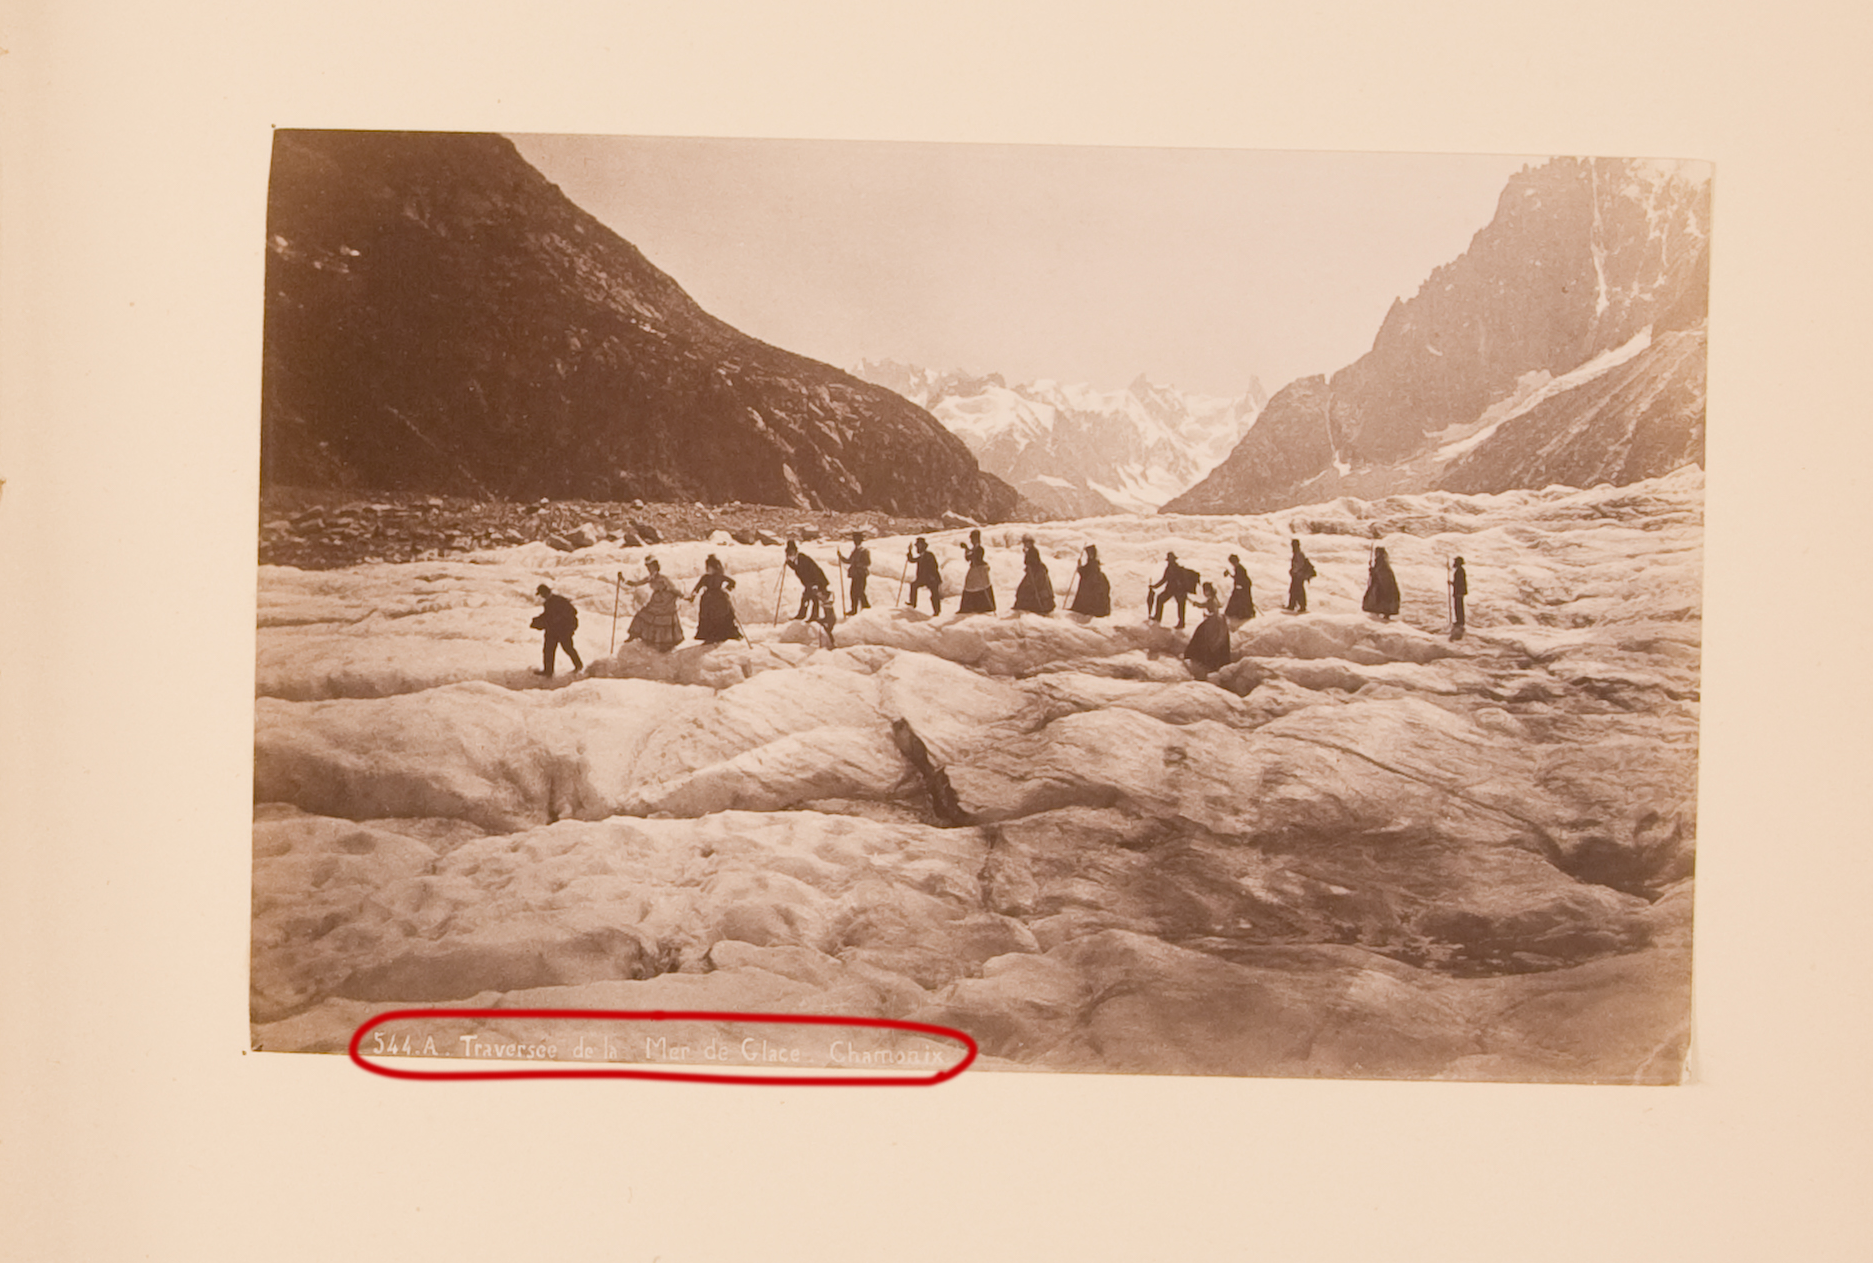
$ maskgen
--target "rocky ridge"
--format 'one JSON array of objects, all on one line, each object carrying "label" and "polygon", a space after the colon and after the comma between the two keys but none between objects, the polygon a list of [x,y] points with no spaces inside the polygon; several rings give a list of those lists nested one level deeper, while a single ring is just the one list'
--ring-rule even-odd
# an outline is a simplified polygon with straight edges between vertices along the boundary
[{"label": "rocky ridge", "polygon": [[570,202],[499,136],[466,134],[281,130],[276,133],[269,190],[262,414],[262,484],[516,500],[555,499],[749,502],[800,508],[1000,518],[1018,510],[1014,491],[979,469],[966,447],[915,405],[838,370],[752,339],[705,312],[634,247]]},{"label": "rocky ridge", "polygon": [[[1165,506],[1171,512],[1260,512],[1342,495],[1372,498],[1439,487],[1470,490],[1634,482],[1703,461],[1705,315],[1708,304],[1710,195],[1709,170],[1700,164],[1604,159],[1559,159],[1511,178],[1494,217],[1459,258],[1433,272],[1413,298],[1393,303],[1368,354],[1335,375],[1298,380],[1277,393],[1253,429],[1207,479]],[[1593,388],[1560,391],[1509,426],[1491,413],[1541,382],[1598,380],[1584,370],[1643,344],[1644,351],[1621,360],[1616,377]]]},{"label": "rocky ridge", "polygon": [[873,537],[943,531],[971,523],[961,516],[904,518],[881,513],[791,509],[770,505],[585,501],[541,501],[522,503],[390,492],[362,500],[332,492],[273,487],[262,493],[259,564],[325,570],[364,564],[433,561],[537,543],[567,555],[602,543],[624,547],[696,541],[773,545],[789,540],[846,539],[856,530]]}]

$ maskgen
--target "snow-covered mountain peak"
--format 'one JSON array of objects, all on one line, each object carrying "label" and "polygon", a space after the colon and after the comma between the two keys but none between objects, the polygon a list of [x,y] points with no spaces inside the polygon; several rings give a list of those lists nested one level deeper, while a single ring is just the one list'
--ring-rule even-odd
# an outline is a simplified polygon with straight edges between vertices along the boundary
[{"label": "snow-covered mountain peak", "polygon": [[1002,375],[931,369],[886,360],[860,362],[853,375],[896,391],[926,409],[971,449],[984,469],[996,472],[1038,505],[1063,515],[1084,516],[1116,511],[1150,512],[1192,486],[1219,463],[1250,428],[1267,398],[1254,378],[1241,397],[1193,395],[1140,374],[1126,388],[1114,390],[1044,377],[1010,386]]}]

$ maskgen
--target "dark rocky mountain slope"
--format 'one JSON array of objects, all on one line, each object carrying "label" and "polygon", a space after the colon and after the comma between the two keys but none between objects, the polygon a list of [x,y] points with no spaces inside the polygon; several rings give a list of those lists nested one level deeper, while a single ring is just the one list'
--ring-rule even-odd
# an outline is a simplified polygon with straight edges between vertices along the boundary
[{"label": "dark rocky mountain slope", "polygon": [[1669,331],[1632,359],[1570,391],[1542,401],[1504,423],[1475,448],[1449,464],[1436,482],[1439,489],[1468,493],[1488,493],[1558,484],[1563,486],[1628,485],[1692,463],[1702,464],[1705,417],[1705,332],[1701,329]]},{"label": "dark rocky mountain slope", "polygon": [[965,446],[920,408],[842,371],[760,342],[709,315],[639,251],[565,198],[502,137],[475,134],[283,131],[276,133],[269,195],[263,387],[262,484],[500,497],[727,501],[999,519],[1019,509],[1014,490],[980,470]]},{"label": "dark rocky mountain slope", "polygon": [[1307,378],[1280,391],[1242,442],[1208,478],[1166,506],[1166,512],[1262,512],[1346,494],[1369,497],[1439,488],[1478,490],[1637,481],[1703,460],[1704,328],[1708,289],[1709,178],[1702,164],[1600,159],[1559,159],[1511,178],[1494,217],[1459,258],[1433,272],[1413,298],[1393,303],[1368,354],[1330,378]]}]

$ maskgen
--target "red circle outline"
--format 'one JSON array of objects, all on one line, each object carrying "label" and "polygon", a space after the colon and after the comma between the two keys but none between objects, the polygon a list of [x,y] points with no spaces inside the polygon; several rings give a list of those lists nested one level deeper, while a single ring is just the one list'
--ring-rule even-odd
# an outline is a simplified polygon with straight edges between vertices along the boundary
[{"label": "red circle outline", "polygon": [[[701,1011],[640,1011],[565,1009],[490,1009],[424,1008],[390,1010],[367,1020],[356,1029],[348,1047],[349,1058],[363,1070],[394,1079],[435,1081],[468,1080],[605,1078],[800,1087],[811,1086],[933,1086],[955,1078],[975,1062],[980,1048],[967,1032],[945,1026],[894,1019],[817,1014],[773,1014]],[[684,1071],[605,1068],[434,1072],[401,1070],[372,1064],[360,1054],[361,1039],[372,1029],[387,1022],[427,1017],[516,1019],[527,1018],[639,1021],[696,1021],[851,1026],[910,1031],[960,1041],[967,1050],[961,1062],[929,1078],[852,1075],[810,1076],[771,1076]]]}]

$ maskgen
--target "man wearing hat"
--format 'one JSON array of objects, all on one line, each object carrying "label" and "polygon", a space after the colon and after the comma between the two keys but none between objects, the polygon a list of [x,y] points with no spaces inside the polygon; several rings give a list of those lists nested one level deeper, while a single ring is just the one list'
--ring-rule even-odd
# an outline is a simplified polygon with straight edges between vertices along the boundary
[{"label": "man wearing hat", "polygon": [[1178,608],[1177,629],[1183,629],[1186,619],[1186,601],[1195,593],[1199,577],[1198,572],[1181,565],[1175,553],[1166,551],[1166,566],[1163,576],[1148,589],[1148,615],[1152,622],[1160,621],[1167,605],[1174,599]]},{"label": "man wearing hat", "polygon": [[823,623],[831,628],[834,616],[830,593],[830,583],[824,571],[813,559],[802,552],[795,541],[788,540],[785,547],[785,564],[791,568],[802,585],[803,593],[797,619]]},{"label": "man wearing hat", "polygon": [[929,594],[933,614],[941,614],[941,576],[938,562],[934,554],[930,552],[925,538],[919,537],[915,540],[912,551],[907,552],[907,560],[915,564],[915,575],[910,584],[908,604],[915,608],[920,589]]},{"label": "man wearing hat", "polygon": [[536,588],[536,594],[544,599],[544,608],[530,623],[533,628],[543,630],[544,637],[542,674],[549,678],[554,676],[557,650],[563,647],[574,668],[575,673],[583,669],[582,661],[573,643],[572,637],[578,623],[577,611],[568,599],[552,592],[549,586],[543,583]]},{"label": "man wearing hat", "polygon": [[855,531],[850,534],[854,549],[849,558],[842,553],[836,553],[838,563],[847,567],[849,586],[848,617],[855,616],[860,609],[869,609],[869,603],[866,590],[871,560],[869,550],[863,545],[864,535],[862,531]]},{"label": "man wearing hat", "polygon": [[1287,609],[1291,612],[1307,613],[1306,583],[1316,577],[1317,573],[1310,560],[1305,555],[1298,537],[1291,540],[1290,574],[1291,580]]}]

